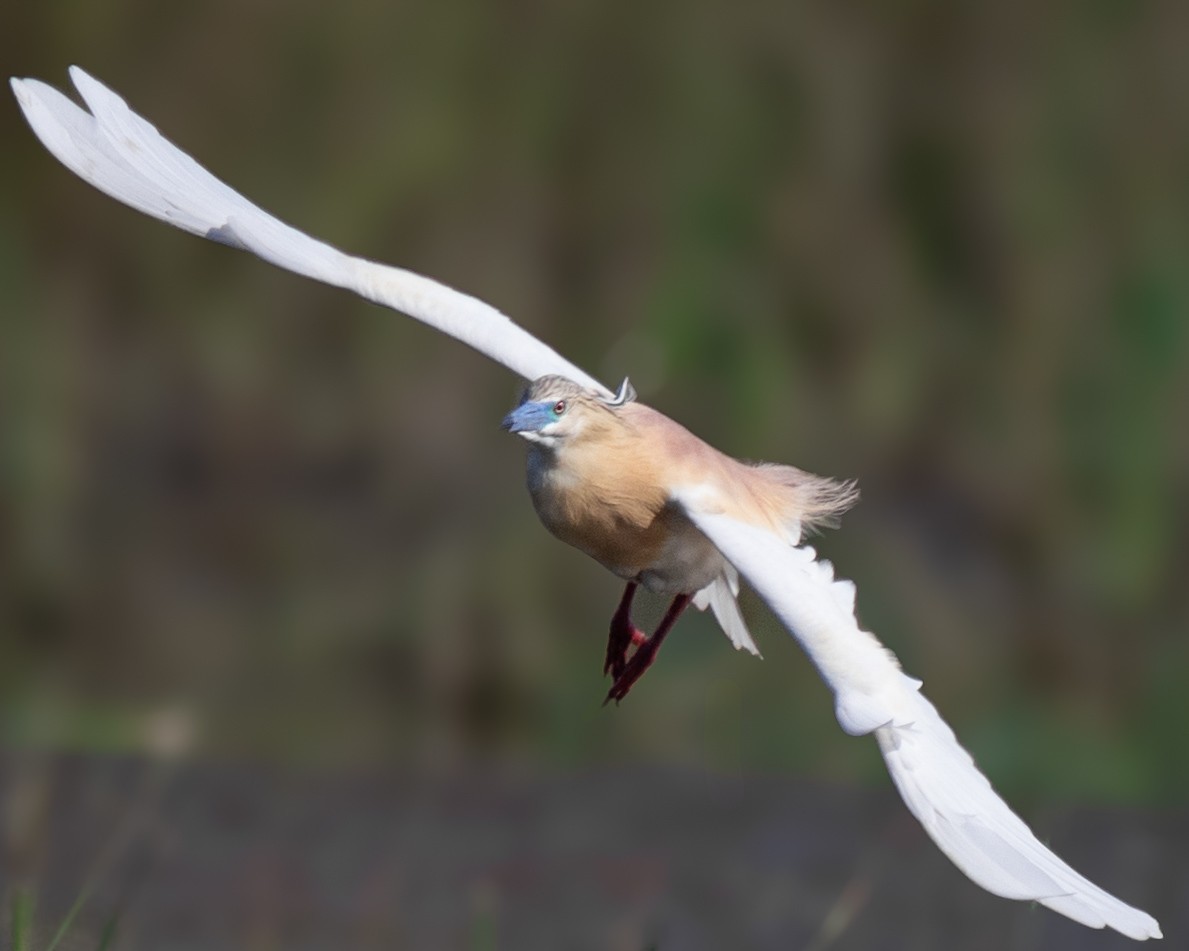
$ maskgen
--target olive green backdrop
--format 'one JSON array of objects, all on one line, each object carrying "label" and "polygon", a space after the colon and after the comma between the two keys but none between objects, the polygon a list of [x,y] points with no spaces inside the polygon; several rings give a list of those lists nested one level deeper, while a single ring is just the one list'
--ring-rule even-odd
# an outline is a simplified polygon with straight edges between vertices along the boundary
[{"label": "olive green backdrop", "polygon": [[[1189,424],[1189,110],[1185,98],[1189,8],[1176,4],[898,3],[344,2],[9,4],[0,16],[3,71],[63,83],[70,62],[91,70],[217,174],[281,217],[348,250],[426,273],[493,303],[609,383],[629,373],[644,398],[729,452],[860,479],[864,502],[821,546],[858,585],[860,615],[918,677],[1000,788],[1013,796],[1176,803],[1189,792]],[[602,647],[619,583],[539,527],[522,486],[523,446],[497,429],[519,386],[507,372],[414,322],[137,216],[72,178],[36,143],[11,100],[0,111],[0,737],[5,746],[160,751],[318,765],[399,763],[438,768],[491,760],[545,769],[656,761],[886,783],[874,744],[842,736],[810,664],[753,599],[746,605],[766,660],[736,654],[706,617],[684,620],[655,667],[619,709],[600,709]]]}]

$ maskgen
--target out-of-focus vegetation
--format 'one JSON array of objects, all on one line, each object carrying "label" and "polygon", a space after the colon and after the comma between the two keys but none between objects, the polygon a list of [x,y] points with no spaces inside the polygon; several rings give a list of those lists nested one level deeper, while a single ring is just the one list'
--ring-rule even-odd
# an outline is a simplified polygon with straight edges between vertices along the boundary
[{"label": "out-of-focus vegetation", "polygon": [[[62,82],[72,61],[106,81],[187,150],[266,208],[346,249],[421,271],[488,300],[610,382],[629,372],[643,396],[725,450],[861,480],[865,501],[821,546],[858,584],[861,616],[900,656],[1004,790],[1164,801],[1189,792],[1189,424],[1189,109],[1185,101],[1189,8],[1168,2],[1042,8],[1032,3],[789,4],[423,3],[218,3],[20,4],[6,11],[0,46],[6,72]],[[137,216],[75,180],[36,144],[12,102],[0,111],[4,169],[0,217],[0,739],[9,746],[187,749],[205,755],[309,761],[447,764],[485,756],[549,766],[648,759],[855,778],[881,770],[873,744],[839,734],[826,692],[794,645],[753,601],[748,605],[766,661],[735,654],[706,618],[688,618],[621,709],[600,709],[603,641],[619,583],[539,527],[522,487],[522,447],[496,427],[518,390],[506,371],[408,320]]]}]

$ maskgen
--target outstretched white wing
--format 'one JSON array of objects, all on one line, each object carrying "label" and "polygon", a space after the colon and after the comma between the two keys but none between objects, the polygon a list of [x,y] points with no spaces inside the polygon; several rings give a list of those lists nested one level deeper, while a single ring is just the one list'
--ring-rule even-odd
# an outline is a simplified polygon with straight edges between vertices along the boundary
[{"label": "outstretched white wing", "polygon": [[184,230],[253,253],[275,265],[354,292],[367,299],[403,312],[464,342],[527,379],[556,373],[611,396],[609,390],[489,305],[415,273],[350,256],[279,221],[219,180],[162,136],[152,125],[130,110],[124,100],[76,66],[71,68],[71,77],[91,112],[85,111],[48,84],[32,79],[12,79],[11,85],[28,122],[45,146],[67,167],[95,187],[127,205]]},{"label": "outstretched white wing", "polygon": [[977,884],[1002,897],[1036,901],[1094,929],[1108,926],[1136,940],[1162,936],[1156,920],[1095,886],[1042,844],[993,789],[930,702],[920,692],[921,682],[903,674],[894,656],[875,637],[859,628],[854,612],[854,583],[835,579],[830,563],[817,560],[813,548],[795,547],[770,532],[729,517],[705,490],[683,489],[673,494],[688,516],[751,585],[802,645],[835,696],[837,717],[844,730],[854,735],[874,733],[893,779],[907,805],[944,853]]}]

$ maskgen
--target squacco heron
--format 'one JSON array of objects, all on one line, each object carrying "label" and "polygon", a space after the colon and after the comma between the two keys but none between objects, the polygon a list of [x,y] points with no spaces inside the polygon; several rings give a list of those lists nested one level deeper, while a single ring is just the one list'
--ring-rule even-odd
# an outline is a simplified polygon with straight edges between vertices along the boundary
[{"label": "squacco heron", "polygon": [[[1155,919],[1095,886],[1042,844],[999,796],[897,658],[855,619],[855,589],[802,542],[806,529],[832,520],[856,499],[855,485],[814,476],[790,466],[746,464],[722,454],[661,413],[638,402],[627,380],[614,393],[489,305],[416,274],[345,254],[274,218],[223,183],[169,142],[104,85],[75,67],[70,74],[89,112],[41,81],[12,79],[12,88],[34,132],[58,159],[88,183],[147,215],[196,234],[252,253],[282,268],[343,288],[422,321],[471,346],[531,382],[522,401],[504,420],[504,427],[528,440],[528,487],[537,513],[550,533],[590,555],[626,582],[626,591],[611,624],[605,667],[613,679],[608,699],[620,701],[656,656],[659,645],[688,604],[711,609],[735,647],[757,652],[735,601],[741,575],[803,647],[834,696],[837,721],[851,735],[873,734],[904,802],[941,849],[970,879],[999,896],[1038,902],[1092,928],[1109,927],[1138,940],[1162,936]],[[647,637],[633,626],[629,609],[637,584],[673,598],[656,632]]]}]

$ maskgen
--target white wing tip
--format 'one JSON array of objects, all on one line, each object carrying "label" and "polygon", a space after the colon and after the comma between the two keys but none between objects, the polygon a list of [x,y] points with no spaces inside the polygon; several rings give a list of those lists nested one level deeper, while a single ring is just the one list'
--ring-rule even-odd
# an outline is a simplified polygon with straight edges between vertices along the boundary
[{"label": "white wing tip", "polygon": [[904,696],[912,698],[912,725],[900,722],[875,734],[892,778],[908,807],[938,846],[973,882],[1001,897],[1018,900],[1033,900],[1090,928],[1108,927],[1138,941],[1162,936],[1155,918],[1124,902],[1085,878],[1037,839],[1021,818],[1001,799],[927,699],[915,692]]},{"label": "white wing tip", "polygon": [[[9,80],[10,87],[23,109],[27,108],[36,94],[37,87],[42,87],[55,91],[54,87],[38,79],[27,77],[14,77]],[[71,65],[68,70],[70,77],[75,86],[81,88],[80,83],[89,83],[93,85],[101,85],[96,80],[78,66]]]},{"label": "white wing tip", "polygon": [[126,109],[127,103],[120,96],[77,65],[73,65],[68,68],[70,78],[76,88],[89,103],[92,97],[101,96],[113,101],[119,101]]},{"label": "white wing tip", "polygon": [[9,83],[15,97],[23,113],[28,117],[31,110],[36,108],[38,104],[38,87],[53,88],[40,81],[32,78],[11,77]]},{"label": "white wing tip", "polygon": [[1105,908],[1103,900],[1083,893],[1075,892],[1066,895],[1037,899],[1039,903],[1088,927],[1099,929],[1109,928],[1129,938],[1139,941],[1164,938],[1159,924],[1154,917],[1103,892],[1103,896],[1109,903]]}]

